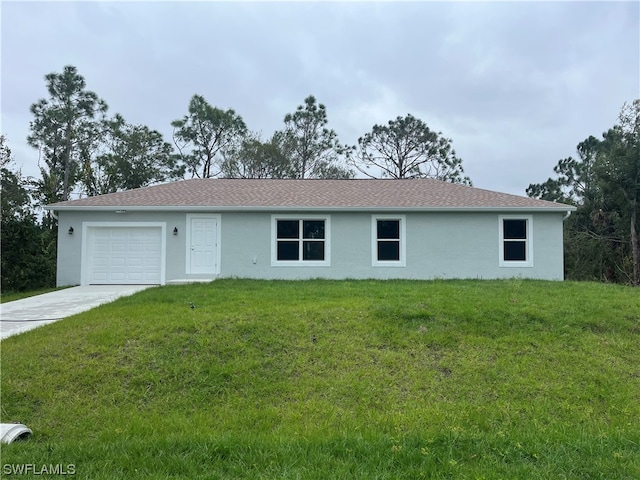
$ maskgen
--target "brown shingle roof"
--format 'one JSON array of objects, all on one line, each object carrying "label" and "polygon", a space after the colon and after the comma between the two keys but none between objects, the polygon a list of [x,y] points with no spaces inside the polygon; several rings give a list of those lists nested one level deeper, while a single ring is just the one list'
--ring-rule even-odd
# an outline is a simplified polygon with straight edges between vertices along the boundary
[{"label": "brown shingle roof", "polygon": [[464,210],[468,209],[573,210],[570,206],[429,179],[411,179],[401,180],[379,179],[329,180],[227,179],[191,179],[115,193],[56,203],[46,207],[53,210],[80,210],[120,208],[137,209],[200,209],[211,207],[222,209],[383,209],[428,210],[447,209]]}]

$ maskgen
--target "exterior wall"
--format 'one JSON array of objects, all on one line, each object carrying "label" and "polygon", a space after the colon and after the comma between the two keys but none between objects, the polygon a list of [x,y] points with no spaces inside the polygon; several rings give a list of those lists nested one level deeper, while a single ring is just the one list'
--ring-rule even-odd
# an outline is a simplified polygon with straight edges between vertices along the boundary
[{"label": "exterior wall", "polygon": [[[372,266],[372,212],[333,212],[329,215],[331,232],[327,251],[330,256],[329,266],[272,266],[272,214],[268,212],[212,212],[220,215],[219,228],[221,232],[219,248],[221,252],[220,277],[296,279],[315,278],[374,278],[379,279],[402,278],[426,279],[443,278],[507,278],[516,277],[558,280],[563,280],[562,212],[526,214],[532,219],[533,267],[500,267],[499,262],[499,213],[408,213],[396,212],[406,220],[406,266]],[[58,264],[57,285],[80,285],[82,274],[83,222],[166,222],[166,281],[196,279],[200,277],[186,274],[187,212],[89,212],[59,211]],[[318,215],[318,212],[298,212],[301,219],[306,215]],[[74,234],[68,235],[69,226],[74,228]],[[178,227],[178,235],[173,235],[174,227]],[[383,215],[394,215],[391,211]]]},{"label": "exterior wall", "polygon": [[[146,223],[166,223],[166,251],[165,280],[177,278],[185,278],[186,239],[186,213],[178,212],[128,212],[120,214],[113,212],[92,212],[62,211],[58,214],[59,225],[58,236],[57,271],[57,286],[80,285],[82,278],[83,232],[83,222],[109,222]],[[174,226],[178,228],[178,235],[173,235]],[[71,226],[74,230],[73,234],[69,236],[68,231]]]},{"label": "exterior wall", "polygon": [[[379,279],[402,278],[430,279],[439,278],[509,278],[516,277],[558,280],[563,280],[562,212],[529,214],[533,219],[532,237],[534,257],[532,267],[499,267],[499,213],[397,213],[406,217],[406,266],[372,267],[372,213],[331,213],[330,266],[311,267],[297,266],[271,266],[271,213],[243,213],[223,213],[222,218],[222,257],[220,277],[272,278],[284,279],[325,278],[374,278]],[[306,212],[300,212],[301,219]],[[394,215],[386,211],[384,215]]]}]

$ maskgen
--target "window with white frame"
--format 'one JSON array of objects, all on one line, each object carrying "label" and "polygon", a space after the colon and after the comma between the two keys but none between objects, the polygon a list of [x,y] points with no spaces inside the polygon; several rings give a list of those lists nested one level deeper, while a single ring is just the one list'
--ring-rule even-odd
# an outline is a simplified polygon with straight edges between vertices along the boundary
[{"label": "window with white frame", "polygon": [[406,262],[405,249],[405,216],[374,216],[372,219],[372,264],[375,266],[405,266]]},{"label": "window with white frame", "polygon": [[329,217],[323,217],[272,216],[272,223],[272,264],[281,265],[329,266]]},{"label": "window with white frame", "polygon": [[532,226],[533,222],[531,216],[499,216],[499,222],[500,244],[499,243],[500,266],[527,267],[533,266],[532,240]]}]

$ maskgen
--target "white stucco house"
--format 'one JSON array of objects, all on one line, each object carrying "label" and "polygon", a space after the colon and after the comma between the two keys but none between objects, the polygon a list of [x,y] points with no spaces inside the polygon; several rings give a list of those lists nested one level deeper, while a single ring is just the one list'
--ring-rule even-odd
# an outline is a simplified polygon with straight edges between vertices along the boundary
[{"label": "white stucco house", "polygon": [[394,180],[361,180],[192,179],[48,205],[59,218],[57,285],[118,284],[162,284],[178,281],[234,277],[267,279],[342,278],[411,279],[456,278],[505,278],[514,277],[563,280],[563,220],[575,207],[428,179]]}]

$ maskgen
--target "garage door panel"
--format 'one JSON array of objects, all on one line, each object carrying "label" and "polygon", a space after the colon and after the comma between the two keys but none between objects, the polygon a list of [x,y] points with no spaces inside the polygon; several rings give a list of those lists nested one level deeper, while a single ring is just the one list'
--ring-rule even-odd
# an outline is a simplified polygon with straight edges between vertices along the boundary
[{"label": "garage door panel", "polygon": [[144,247],[142,243],[132,243],[128,245],[128,251],[135,254],[135,253],[139,253],[144,251]]},{"label": "garage door panel", "polygon": [[115,257],[115,256],[110,258],[107,266],[110,267],[115,268],[124,267],[128,264],[127,263],[126,259],[123,257]]},{"label": "garage door panel", "polygon": [[106,283],[107,277],[106,273],[102,272],[95,272],[94,277],[95,284],[96,283]]},{"label": "garage door panel", "polygon": [[99,241],[96,241],[94,245],[94,251],[98,253],[101,253],[108,252],[110,248],[109,243],[102,240]]},{"label": "garage door panel", "polygon": [[94,259],[94,267],[105,267],[109,265],[109,259],[108,257],[100,256],[95,256]]},{"label": "garage door panel", "polygon": [[89,228],[87,232],[88,252],[87,264],[88,284],[161,284],[161,277],[162,229],[158,227],[101,227],[97,226]]},{"label": "garage door panel", "polygon": [[144,266],[144,261],[142,258],[138,257],[129,257],[128,260],[127,265],[128,267],[139,268]]}]

